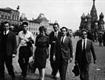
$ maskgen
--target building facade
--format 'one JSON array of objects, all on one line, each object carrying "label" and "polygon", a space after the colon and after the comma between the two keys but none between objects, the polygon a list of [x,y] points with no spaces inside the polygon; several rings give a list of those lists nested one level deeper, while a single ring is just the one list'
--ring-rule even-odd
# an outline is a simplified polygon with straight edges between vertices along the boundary
[{"label": "building facade", "polygon": [[8,7],[6,8],[0,8],[0,23],[6,21],[10,22],[11,25],[20,25],[20,21],[19,17],[20,13],[18,10],[20,8],[17,8],[17,10],[12,9]]},{"label": "building facade", "polygon": [[29,25],[27,26],[29,26],[28,30],[30,31],[35,35],[39,34],[39,27],[41,26],[45,26],[45,27],[47,30],[47,34],[48,34],[53,30],[53,26],[52,26],[50,22],[49,24],[49,20],[43,15],[45,14],[40,13],[42,14],[39,14],[38,18],[31,20],[27,20]]},{"label": "building facade", "polygon": [[9,23],[12,25],[17,29],[20,29],[15,31],[19,32],[22,28],[22,25],[21,27],[22,22],[26,21],[26,23],[27,21],[29,25],[27,26],[29,26],[28,30],[30,31],[35,35],[37,35],[39,32],[39,28],[40,26],[44,26],[48,29],[47,30],[48,35],[53,29],[52,25],[50,24],[48,19],[45,17],[43,13],[40,13],[38,17],[37,18],[32,20],[28,20],[24,15],[24,17],[20,16],[19,7],[19,5],[16,10],[9,8],[10,7],[4,8],[0,8],[0,23],[4,22],[5,21],[11,22]]}]

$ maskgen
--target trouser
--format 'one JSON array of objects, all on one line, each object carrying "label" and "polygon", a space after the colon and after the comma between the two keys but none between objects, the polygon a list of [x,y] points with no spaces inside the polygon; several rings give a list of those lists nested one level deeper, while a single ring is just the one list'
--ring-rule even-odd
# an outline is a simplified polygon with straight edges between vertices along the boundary
[{"label": "trouser", "polygon": [[66,80],[66,75],[68,63],[68,61],[62,60],[61,60],[59,64],[59,71],[61,80]]},{"label": "trouser", "polygon": [[28,54],[29,56],[30,53],[28,52],[30,52],[28,47],[23,46],[25,47],[20,47],[19,52],[19,60],[18,60],[20,67],[22,71],[22,75],[25,77],[27,74],[27,69],[29,58]]},{"label": "trouser", "polygon": [[0,80],[4,80],[4,72],[5,68],[4,67],[4,62],[5,64],[9,74],[11,77],[15,77],[15,76],[12,63],[12,55],[8,56],[4,54],[2,55],[0,55]]},{"label": "trouser", "polygon": [[89,64],[86,64],[78,66],[80,67],[80,79],[83,80],[89,80]]},{"label": "trouser", "polygon": [[50,64],[52,69],[52,73],[51,74],[55,77],[58,71],[59,64],[58,60],[56,60],[54,61],[52,56],[50,56]]}]

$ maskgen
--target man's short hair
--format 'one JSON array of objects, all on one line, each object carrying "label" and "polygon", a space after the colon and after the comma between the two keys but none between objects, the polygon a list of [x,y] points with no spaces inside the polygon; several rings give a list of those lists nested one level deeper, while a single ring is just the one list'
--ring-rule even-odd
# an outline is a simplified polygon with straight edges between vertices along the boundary
[{"label": "man's short hair", "polygon": [[89,32],[85,29],[84,29],[80,32],[84,33],[82,32],[87,32],[85,33]]},{"label": "man's short hair", "polygon": [[22,26],[24,25],[27,25],[28,27],[28,22],[24,22],[23,21]]},{"label": "man's short hair", "polygon": [[7,24],[8,22],[9,26],[11,24],[7,21],[4,21],[3,24]]},{"label": "man's short hair", "polygon": [[44,32],[42,31],[46,32],[46,28],[44,26],[40,26],[39,29],[40,32]]},{"label": "man's short hair", "polygon": [[53,28],[56,24],[59,28],[59,24],[58,23],[54,23],[53,26]]},{"label": "man's short hair", "polygon": [[60,30],[62,31],[62,29],[66,29],[67,32],[68,30],[68,28],[64,27],[63,26]]}]

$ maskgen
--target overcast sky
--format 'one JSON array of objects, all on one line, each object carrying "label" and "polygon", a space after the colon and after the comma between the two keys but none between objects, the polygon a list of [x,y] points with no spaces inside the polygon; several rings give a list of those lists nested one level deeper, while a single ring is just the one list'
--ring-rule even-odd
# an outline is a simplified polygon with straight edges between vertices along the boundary
[{"label": "overcast sky", "polygon": [[[54,21],[57,20],[61,27],[64,26],[65,26],[72,29],[73,31],[78,29],[78,28],[80,24],[80,18],[83,13],[88,14],[90,12],[92,5],[92,1],[94,0],[0,0],[0,8],[10,7],[11,8],[16,9],[17,5],[20,5],[20,11],[21,13],[25,13],[26,17],[29,19],[33,18],[37,18],[40,13],[44,13],[44,14],[48,19],[49,20],[52,22],[56,22]],[[105,16],[105,0],[96,0],[96,7],[98,15],[99,15],[102,11]]]}]

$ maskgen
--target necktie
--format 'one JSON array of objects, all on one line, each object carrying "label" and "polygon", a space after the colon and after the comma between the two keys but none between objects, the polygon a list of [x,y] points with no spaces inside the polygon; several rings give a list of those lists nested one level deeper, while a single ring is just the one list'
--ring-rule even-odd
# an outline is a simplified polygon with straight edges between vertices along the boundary
[{"label": "necktie", "polygon": [[83,49],[84,51],[85,49],[85,40],[84,38]]},{"label": "necktie", "polygon": [[63,43],[63,41],[64,37],[62,36],[61,42]]}]

